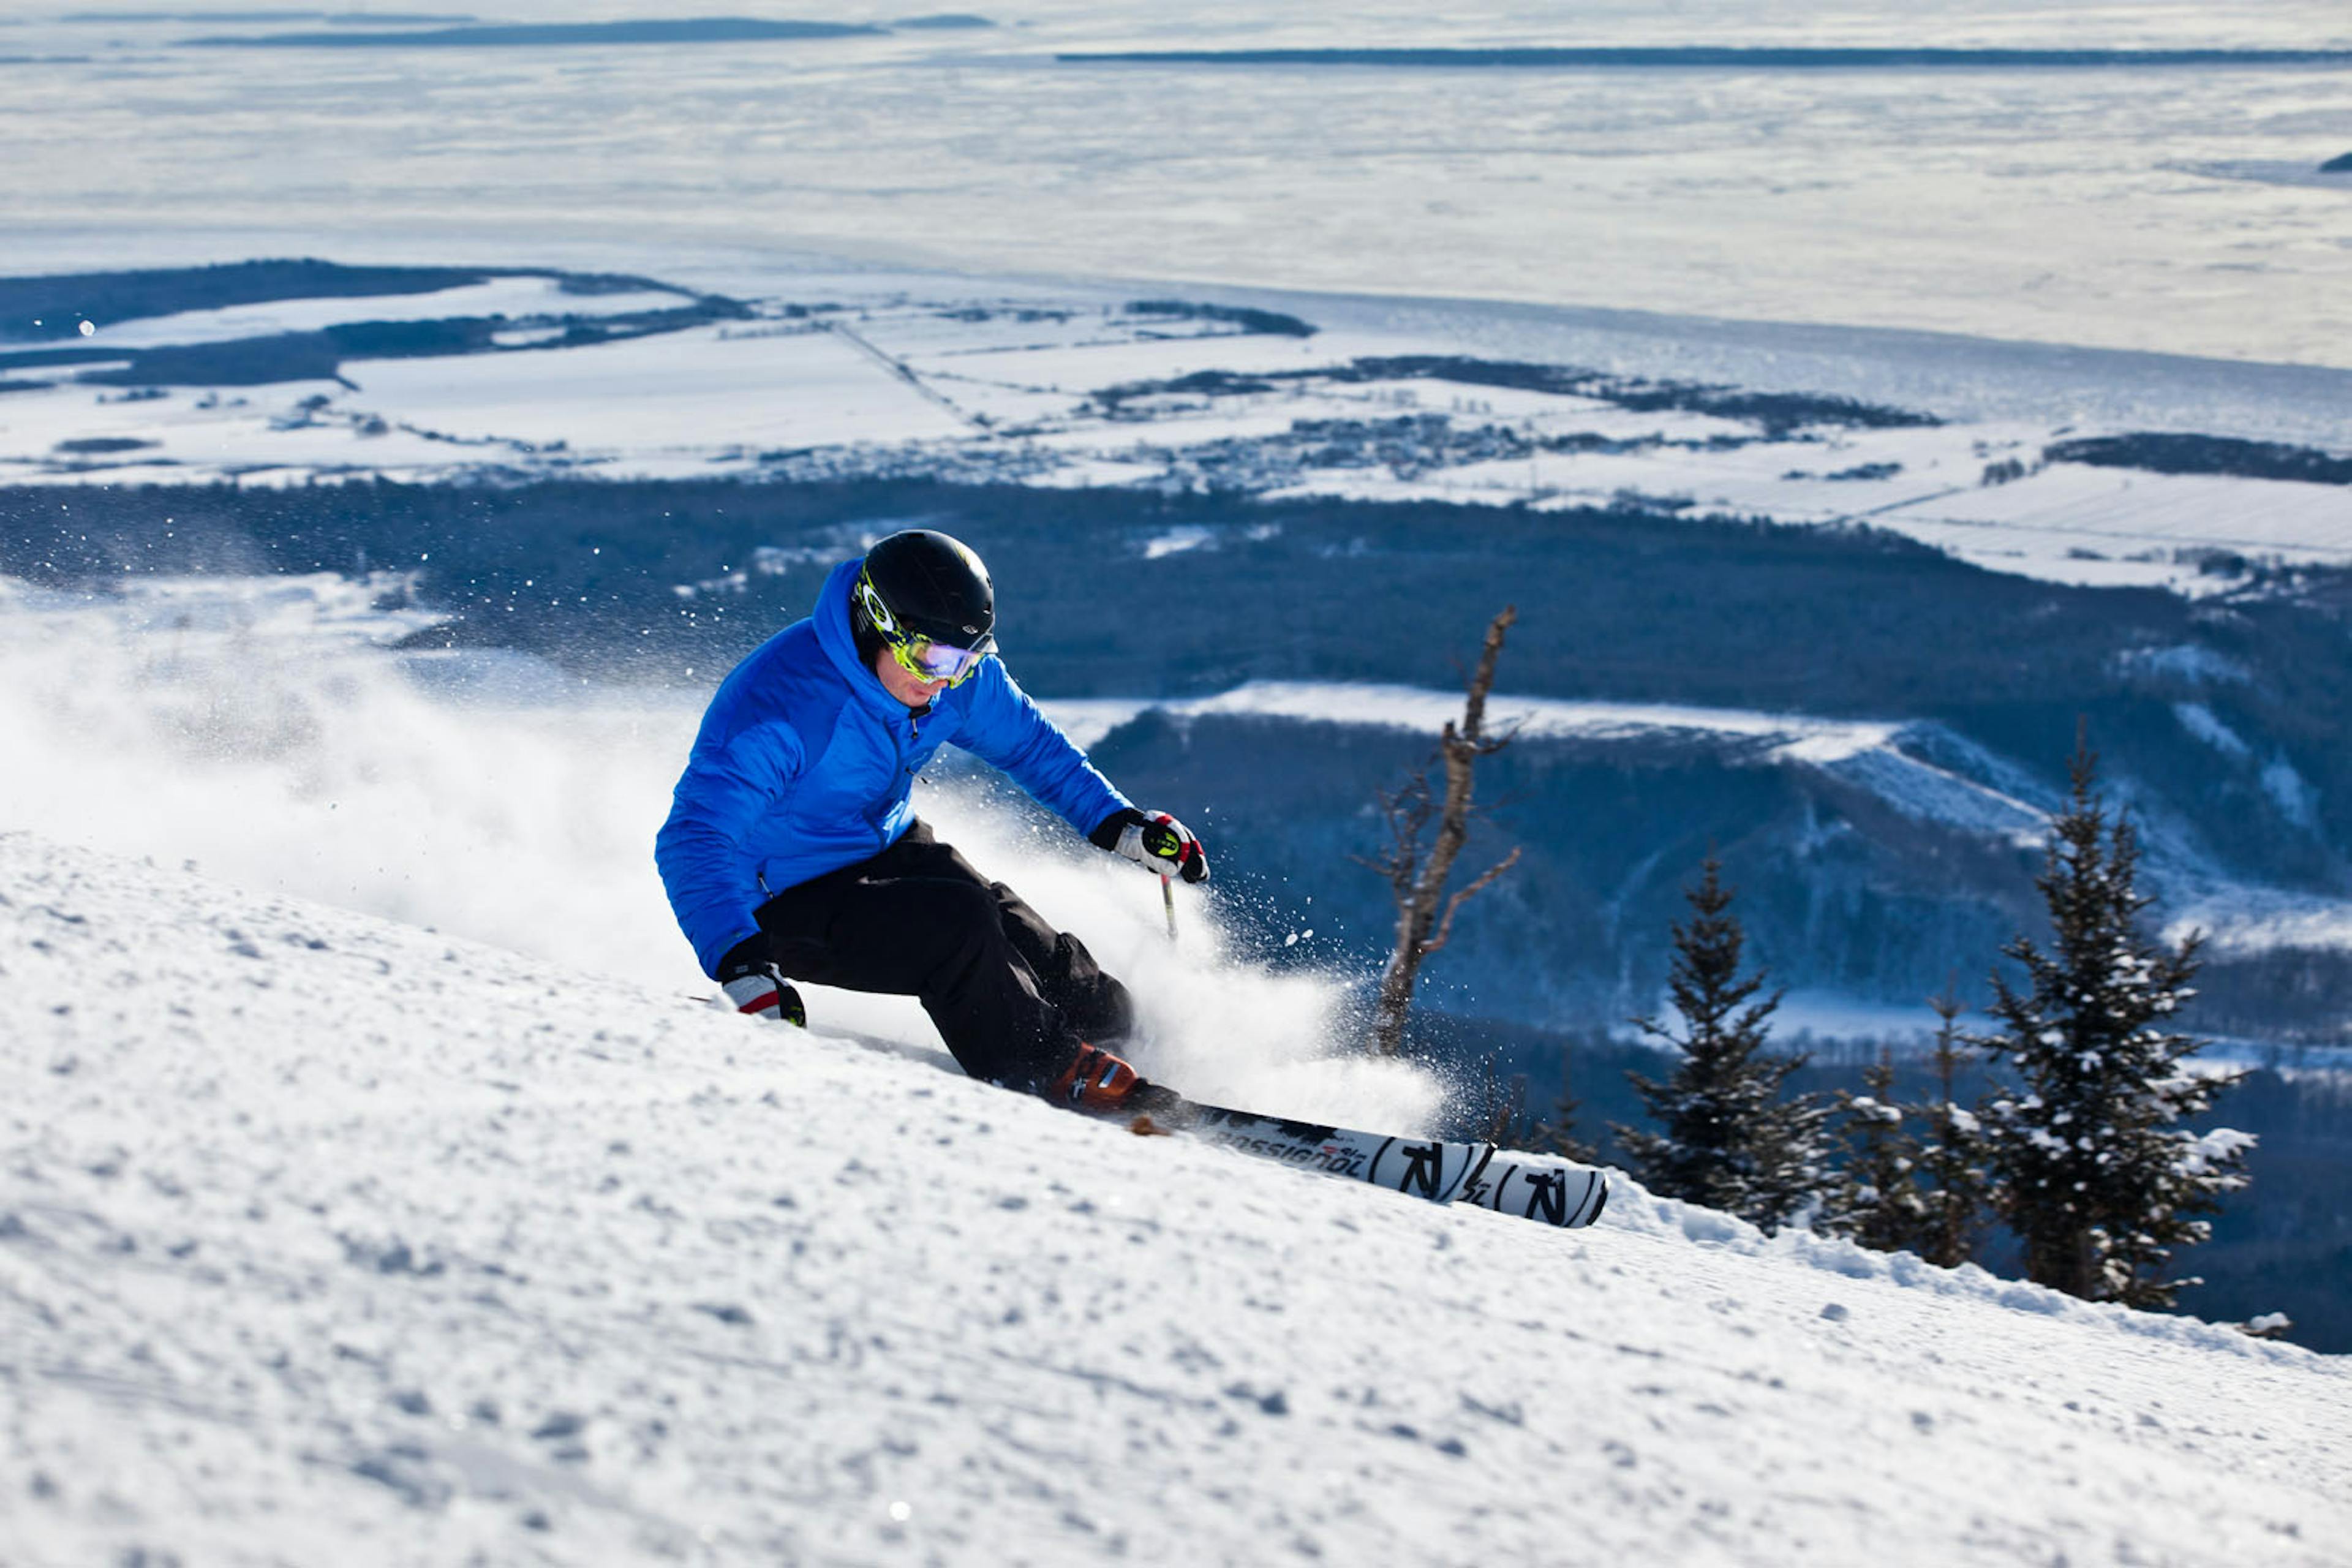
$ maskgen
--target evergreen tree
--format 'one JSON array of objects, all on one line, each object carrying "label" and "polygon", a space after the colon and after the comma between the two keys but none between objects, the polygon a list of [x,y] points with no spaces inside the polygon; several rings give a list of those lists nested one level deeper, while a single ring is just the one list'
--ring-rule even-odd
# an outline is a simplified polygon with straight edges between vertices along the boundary
[{"label": "evergreen tree", "polygon": [[1506,1149],[1535,1150],[1540,1147],[1546,1130],[1542,1120],[1527,1107],[1528,1081],[1526,1074],[1513,1074],[1507,1082],[1498,1075],[1498,1056],[1491,1052],[1482,1058],[1476,1095],[1481,1109],[1472,1125],[1475,1135]]},{"label": "evergreen tree", "polygon": [[1528,1079],[1525,1074],[1514,1074],[1506,1083],[1498,1075],[1496,1058],[1490,1054],[1482,1063],[1478,1099],[1483,1108],[1473,1124],[1475,1133],[1505,1149],[1553,1153],[1586,1165],[1599,1163],[1596,1151],[1575,1135],[1575,1118],[1580,1104],[1569,1089],[1570,1057],[1563,1053],[1562,1089],[1549,1118],[1528,1106]]},{"label": "evergreen tree", "polygon": [[1685,892],[1694,916],[1673,928],[1675,954],[1669,991],[1685,1029],[1680,1035],[1654,1016],[1633,1019],[1644,1033],[1677,1048],[1681,1059],[1665,1083],[1627,1074],[1662,1131],[1652,1134],[1618,1125],[1614,1130],[1638,1178],[1654,1192],[1732,1213],[1772,1232],[1816,1195],[1821,1184],[1824,1110],[1810,1097],[1782,1100],[1783,1082],[1805,1059],[1765,1055],[1769,1018],[1780,1001],[1780,992],[1759,998],[1766,976],[1740,974],[1744,931],[1729,910],[1735,893],[1720,884],[1720,862],[1710,853],[1699,886]]},{"label": "evergreen tree", "polygon": [[1979,1118],[1956,1102],[1958,1068],[1969,1058],[1956,1023],[1963,1005],[1950,987],[1929,1002],[1940,1019],[1933,1059],[1940,1089],[1939,1098],[1911,1108],[1923,1121],[1925,1130],[1916,1156],[1924,1215],[1913,1248],[1926,1261],[1951,1268],[1976,1257],[1990,1200],[1988,1147]]},{"label": "evergreen tree", "polygon": [[1895,1072],[1891,1053],[1883,1053],[1876,1067],[1864,1072],[1866,1094],[1837,1096],[1846,1156],[1840,1181],[1826,1196],[1823,1228],[1878,1250],[1913,1252],[1926,1261],[1949,1268],[1974,1258],[1990,1200],[1986,1142],[1978,1116],[1956,1102],[1958,1069],[1968,1055],[1959,1044],[1957,1020],[1963,1004],[1948,992],[1928,1003],[1940,1017],[1933,1062],[1940,1091],[1932,1099],[1905,1102],[1894,1099]]},{"label": "evergreen tree", "polygon": [[1537,1147],[1579,1163],[1597,1164],[1601,1159],[1595,1146],[1582,1139],[1576,1131],[1582,1102],[1573,1092],[1573,1052],[1563,1049],[1560,1091],[1555,1100],[1552,1116],[1542,1125],[1542,1141]]},{"label": "evergreen tree", "polygon": [[1839,1132],[1846,1152],[1841,1175],[1824,1193],[1824,1214],[1819,1227],[1878,1251],[1918,1250],[1929,1215],[1919,1180],[1921,1142],[1905,1128],[1906,1109],[1893,1095],[1895,1076],[1891,1052],[1883,1049],[1877,1064],[1864,1070],[1864,1095],[1838,1090]]},{"label": "evergreen tree", "polygon": [[2217,1092],[2242,1075],[2200,1075],[2188,1067],[2200,1042],[2170,1026],[2197,968],[2197,935],[2167,951],[2141,935],[2137,918],[2152,900],[2136,889],[2139,847],[2127,817],[2110,814],[2095,784],[2095,755],[2078,738],[2068,806],[2053,819],[2045,868],[2037,880],[2052,918],[2048,952],[2021,934],[2002,951],[2023,969],[2028,984],[2021,992],[1994,974],[1996,1032],[1975,1039],[2015,1077],[1985,1107],[2000,1212],[2023,1244],[2027,1278],[2080,1297],[2141,1307],[2168,1307],[2183,1280],[2166,1277],[2174,1248],[2205,1240],[2220,1194],[2243,1185],[2242,1162],[2252,1138],[2223,1128],[2200,1137],[2178,1124],[2209,1109]]}]

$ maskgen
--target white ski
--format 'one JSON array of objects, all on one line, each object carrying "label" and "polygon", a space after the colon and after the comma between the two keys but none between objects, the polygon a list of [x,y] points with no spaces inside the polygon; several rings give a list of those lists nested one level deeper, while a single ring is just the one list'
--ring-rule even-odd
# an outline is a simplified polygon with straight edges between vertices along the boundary
[{"label": "white ski", "polygon": [[1552,1156],[1512,1151],[1497,1152],[1475,1175],[1460,1201],[1496,1212],[1570,1229],[1590,1226],[1600,1216],[1609,1194],[1604,1172]]},{"label": "white ski", "polygon": [[1281,1119],[1187,1101],[1163,1105],[1136,1121],[1138,1131],[1171,1131],[1298,1168],[1346,1176],[1438,1203],[1450,1203],[1465,1194],[1495,1149],[1486,1142],[1407,1138]]}]

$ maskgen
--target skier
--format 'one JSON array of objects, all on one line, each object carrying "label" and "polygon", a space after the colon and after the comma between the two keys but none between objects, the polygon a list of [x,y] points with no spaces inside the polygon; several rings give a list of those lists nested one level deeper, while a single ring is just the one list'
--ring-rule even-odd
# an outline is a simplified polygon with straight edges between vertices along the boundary
[{"label": "skier", "polygon": [[1133,999],[1074,936],[1055,931],[1003,882],[991,882],[912,814],[909,789],[922,764],[950,741],[1001,769],[1094,843],[1161,876],[1204,881],[1209,867],[1199,839],[1170,815],[1138,811],[1041,712],[1004,669],[995,651],[992,584],[978,555],[945,532],[916,529],[893,534],[829,574],[812,615],[770,637],[723,680],[706,712],[655,852],[677,919],[705,969],[743,1014],[806,1024],[793,981],[917,996],[968,1074],[1097,1113],[1150,1103],[1146,1083],[1115,1051],[1134,1030]]}]

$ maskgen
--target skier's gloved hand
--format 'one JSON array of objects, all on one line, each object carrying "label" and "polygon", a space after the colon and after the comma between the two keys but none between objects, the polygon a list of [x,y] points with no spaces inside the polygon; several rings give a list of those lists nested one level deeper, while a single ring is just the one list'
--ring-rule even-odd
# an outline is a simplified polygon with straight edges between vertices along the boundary
[{"label": "skier's gloved hand", "polygon": [[806,1027],[806,1016],[802,998],[774,962],[766,935],[760,935],[746,939],[729,951],[720,963],[717,976],[730,1003],[742,1014]]},{"label": "skier's gloved hand", "polygon": [[1209,875],[1207,858],[1199,839],[1171,815],[1122,808],[1097,826],[1087,837],[1096,847],[1120,855],[1165,878],[1179,877],[1190,884],[1205,881]]}]

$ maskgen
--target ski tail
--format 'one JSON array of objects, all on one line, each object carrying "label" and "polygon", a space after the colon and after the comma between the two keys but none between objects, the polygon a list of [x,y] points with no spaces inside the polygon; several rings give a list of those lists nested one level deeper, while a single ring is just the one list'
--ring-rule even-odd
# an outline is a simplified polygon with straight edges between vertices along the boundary
[{"label": "ski tail", "polygon": [[1482,1166],[1461,1200],[1478,1207],[1563,1228],[1590,1226],[1600,1217],[1608,1198],[1608,1184],[1604,1172],[1555,1157],[1513,1151],[1497,1152]]}]

